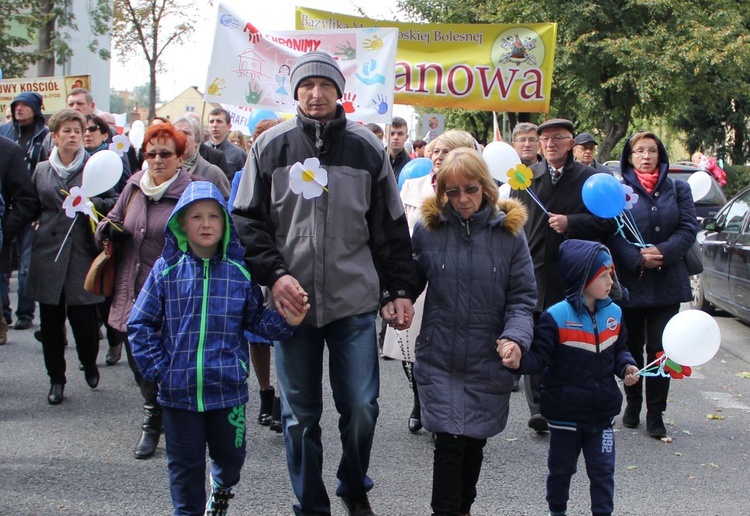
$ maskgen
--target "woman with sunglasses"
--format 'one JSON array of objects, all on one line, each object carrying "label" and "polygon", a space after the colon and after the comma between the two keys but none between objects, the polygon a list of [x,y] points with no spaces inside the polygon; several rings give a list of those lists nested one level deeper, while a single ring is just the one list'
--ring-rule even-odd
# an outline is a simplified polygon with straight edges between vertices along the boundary
[{"label": "woman with sunglasses", "polygon": [[422,280],[428,282],[420,332],[416,342],[414,375],[417,382],[424,428],[435,434],[433,483],[431,507],[434,515],[469,514],[473,503],[487,439],[501,432],[506,424],[514,375],[504,368],[498,349],[510,343],[508,353],[520,358],[523,349],[528,349],[532,339],[536,289],[532,262],[523,228],[527,218],[527,210],[521,202],[513,199],[499,200],[497,186],[480,154],[472,149],[458,148],[447,154],[437,175],[436,192],[423,203],[420,222],[415,227],[412,238],[414,255]]},{"label": "woman with sunglasses", "polygon": [[[37,194],[35,210],[38,216],[38,228],[34,234],[27,280],[24,293],[29,299],[40,302],[40,332],[45,364],[51,385],[47,400],[49,404],[56,405],[62,402],[66,378],[65,346],[65,322],[67,317],[72,329],[79,361],[84,369],[84,379],[91,389],[98,387],[100,377],[96,362],[99,350],[97,306],[104,298],[86,292],[83,288],[85,276],[97,254],[88,215],[76,211],[71,219],[62,206],[70,191],[82,184],[83,172],[88,156],[82,144],[85,122],[84,117],[75,110],[65,109],[54,114],[49,121],[50,133],[54,147],[48,161],[40,162],[31,177]],[[115,193],[111,190],[90,199],[96,210],[105,214],[115,204]]]},{"label": "woman with sunglasses", "polygon": [[157,384],[143,380],[133,361],[128,343],[126,326],[133,304],[146,280],[155,261],[160,256],[165,243],[164,228],[175,205],[192,179],[182,166],[186,145],[186,136],[169,122],[149,126],[144,135],[143,148],[147,167],[130,177],[115,206],[109,214],[109,220],[123,230],[115,229],[112,223],[102,220],[97,229],[97,242],[109,237],[114,242],[117,262],[114,292],[108,322],[121,336],[121,340],[125,342],[128,361],[144,400],[143,407],[145,412],[141,435],[134,452],[137,459],[147,459],[155,453],[163,429],[161,408],[157,402]]},{"label": "woman with sunglasses", "polygon": [[[428,145],[431,149],[430,158],[433,164],[431,171],[426,176],[405,180],[400,193],[408,223],[410,232],[412,232],[421,215],[420,211],[424,200],[434,195],[434,187],[438,172],[446,155],[452,150],[461,147],[476,149],[476,141],[469,132],[458,130],[448,130],[439,136]],[[414,304],[415,313],[413,322],[409,330],[397,332],[392,326],[387,328],[383,344],[383,355],[401,360],[407,379],[412,387],[414,400],[412,411],[408,419],[408,430],[414,434],[422,428],[418,388],[413,379],[412,371],[414,359],[414,342],[419,332],[424,296],[420,296]]]}]

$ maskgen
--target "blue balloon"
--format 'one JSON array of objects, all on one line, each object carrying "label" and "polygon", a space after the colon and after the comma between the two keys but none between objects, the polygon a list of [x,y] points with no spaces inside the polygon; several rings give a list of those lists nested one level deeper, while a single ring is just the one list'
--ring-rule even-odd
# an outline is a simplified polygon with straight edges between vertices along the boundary
[{"label": "blue balloon", "polygon": [[250,114],[248,120],[248,128],[251,134],[254,132],[256,126],[260,121],[265,120],[279,120],[279,116],[276,112],[266,109],[259,109],[255,108]]},{"label": "blue balloon", "polygon": [[624,191],[621,184],[614,176],[604,173],[597,173],[587,179],[584,184],[582,190],[582,198],[585,205],[590,212],[595,215],[602,218],[613,218],[621,214],[625,207],[626,199]]},{"label": "blue balloon", "polygon": [[398,189],[400,191],[406,179],[411,179],[425,176],[425,175],[429,174],[433,166],[432,161],[428,158],[422,157],[410,160],[402,169],[398,179]]}]

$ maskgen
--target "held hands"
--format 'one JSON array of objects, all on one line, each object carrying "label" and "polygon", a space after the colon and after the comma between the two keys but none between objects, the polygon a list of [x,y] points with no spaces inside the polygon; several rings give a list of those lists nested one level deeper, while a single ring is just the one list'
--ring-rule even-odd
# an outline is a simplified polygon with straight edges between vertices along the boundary
[{"label": "held hands", "polygon": [[381,309],[381,316],[386,323],[397,330],[404,330],[409,328],[414,316],[414,311],[411,299],[397,298],[389,302]]},{"label": "held hands", "polygon": [[636,374],[639,371],[637,367],[632,365],[630,365],[626,368],[625,372],[624,385],[631,386],[637,383],[640,379],[640,375]]},{"label": "held hands", "polygon": [[522,355],[522,350],[518,344],[508,339],[497,339],[497,351],[502,360],[503,365],[507,368],[515,370],[519,368]]},{"label": "held hands", "polygon": [[652,246],[641,249],[642,263],[643,268],[655,268],[663,266],[663,256],[656,246]]},{"label": "held hands", "polygon": [[551,229],[560,234],[564,234],[568,228],[568,219],[566,215],[562,215],[558,214],[550,213],[549,224]]},{"label": "held hands", "polygon": [[308,294],[304,291],[295,278],[290,275],[284,275],[275,282],[272,288],[272,293],[276,308],[280,314],[290,325],[300,325],[310,307],[308,300]]}]

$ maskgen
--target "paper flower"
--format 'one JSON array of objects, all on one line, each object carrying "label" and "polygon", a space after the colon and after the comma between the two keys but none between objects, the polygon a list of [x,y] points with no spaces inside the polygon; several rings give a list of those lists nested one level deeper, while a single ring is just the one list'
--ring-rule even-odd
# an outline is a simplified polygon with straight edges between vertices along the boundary
[{"label": "paper flower", "polygon": [[320,196],[324,190],[329,191],[326,187],[328,183],[327,171],[321,168],[318,158],[308,158],[302,163],[297,162],[292,167],[290,171],[290,189],[296,194],[302,194],[305,199],[311,199]]},{"label": "paper flower", "polygon": [[526,190],[531,184],[533,176],[533,171],[527,166],[521,163],[507,172],[507,176],[509,179],[508,184],[510,184],[511,188],[515,190]]},{"label": "paper flower", "polygon": [[63,202],[62,207],[65,211],[66,215],[71,218],[75,218],[77,213],[82,213],[90,217],[95,220],[98,220],[93,209],[93,203],[88,198],[85,191],[79,187],[75,186],[70,189],[70,192]]},{"label": "paper flower", "polygon": [[625,194],[625,207],[624,209],[628,210],[633,208],[633,206],[637,203],[639,199],[639,195],[635,193],[633,189],[629,185],[622,183],[621,185]]},{"label": "paper flower", "polygon": [[664,352],[660,351],[655,355],[660,358],[665,357],[661,364],[661,368],[670,377],[674,379],[680,379],[691,376],[693,370],[688,366],[683,366],[664,356]]},{"label": "paper flower", "polygon": [[108,149],[115,152],[120,156],[124,156],[122,155],[129,150],[130,146],[130,142],[127,136],[123,135],[117,135],[113,137],[112,142],[109,146]]}]

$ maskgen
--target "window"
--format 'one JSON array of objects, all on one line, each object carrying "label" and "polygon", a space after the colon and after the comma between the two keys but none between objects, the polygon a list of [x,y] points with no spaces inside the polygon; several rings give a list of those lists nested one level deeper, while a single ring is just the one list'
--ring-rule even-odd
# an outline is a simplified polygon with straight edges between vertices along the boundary
[{"label": "window", "polygon": [[193,106],[186,106],[185,108],[185,112],[195,112],[195,107]]}]

